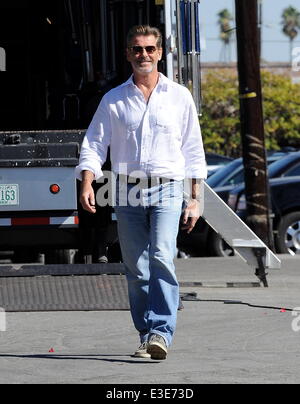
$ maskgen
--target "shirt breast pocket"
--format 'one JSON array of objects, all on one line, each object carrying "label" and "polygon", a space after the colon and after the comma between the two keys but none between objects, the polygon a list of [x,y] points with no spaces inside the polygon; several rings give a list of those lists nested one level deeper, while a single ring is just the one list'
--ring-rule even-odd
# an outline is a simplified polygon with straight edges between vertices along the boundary
[{"label": "shirt breast pocket", "polygon": [[169,116],[168,113],[163,114],[158,112],[156,119],[156,123],[154,133],[154,151],[153,158],[155,159],[175,162],[177,160],[181,145],[181,141],[180,132],[173,119],[172,121],[172,116]]},{"label": "shirt breast pocket", "polygon": [[158,108],[156,115],[156,121],[155,119],[156,127],[157,131],[160,132],[171,134],[177,141],[180,141],[181,137],[181,133],[180,126],[178,119],[176,115],[176,111],[169,108],[164,109],[162,108]]},{"label": "shirt breast pocket", "polygon": [[162,112],[157,113],[156,122],[157,131],[162,131],[166,133],[171,133],[173,132],[175,127],[174,122],[170,116],[166,113],[166,111],[164,115]]}]

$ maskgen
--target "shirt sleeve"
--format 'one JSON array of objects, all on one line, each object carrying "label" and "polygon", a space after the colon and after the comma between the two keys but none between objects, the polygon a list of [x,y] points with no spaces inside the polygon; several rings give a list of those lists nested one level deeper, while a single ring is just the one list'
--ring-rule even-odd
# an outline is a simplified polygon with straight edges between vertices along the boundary
[{"label": "shirt sleeve", "polygon": [[185,174],[186,178],[194,178],[207,179],[207,167],[200,125],[196,108],[192,95],[188,92],[186,99],[186,106],[184,118],[183,122],[182,151],[183,155],[185,159]]},{"label": "shirt sleeve", "polygon": [[110,116],[107,99],[106,99],[105,95],[100,103],[100,104],[86,133],[81,147],[79,164],[75,169],[75,175],[77,179],[82,180],[82,171],[87,170],[93,172],[96,180],[103,176],[102,167],[106,160],[108,148],[111,141],[111,127]]}]

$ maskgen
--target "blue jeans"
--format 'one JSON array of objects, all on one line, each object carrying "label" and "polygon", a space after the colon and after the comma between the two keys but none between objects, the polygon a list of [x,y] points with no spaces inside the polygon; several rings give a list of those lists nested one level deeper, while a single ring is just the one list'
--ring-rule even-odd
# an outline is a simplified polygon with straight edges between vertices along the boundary
[{"label": "blue jeans", "polygon": [[[117,190],[115,211],[118,223],[119,239],[128,282],[128,288],[131,313],[134,324],[140,335],[141,343],[147,341],[149,335],[155,333],[164,337],[169,347],[171,343],[176,327],[177,313],[179,301],[179,286],[176,278],[174,260],[176,253],[176,242],[183,203],[183,182],[175,181],[147,188],[140,188],[137,194],[141,203],[137,206],[118,206],[121,199]],[[117,187],[121,187],[123,197],[133,191],[134,184],[117,183]]]}]

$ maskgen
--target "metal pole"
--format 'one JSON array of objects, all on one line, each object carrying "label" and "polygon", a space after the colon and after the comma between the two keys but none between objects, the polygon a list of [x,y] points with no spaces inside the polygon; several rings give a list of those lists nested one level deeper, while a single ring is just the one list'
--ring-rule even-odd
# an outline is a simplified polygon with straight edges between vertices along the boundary
[{"label": "metal pole", "polygon": [[106,1],[101,1],[100,10],[100,21],[101,27],[100,25],[101,37],[101,61],[100,59],[101,67],[101,72],[104,78],[106,78],[107,74],[107,58],[108,54],[107,47],[107,5]]},{"label": "metal pole", "polygon": [[197,108],[197,112],[200,113],[200,73],[199,75],[200,67],[199,59],[200,49],[199,43],[201,38],[198,38],[199,34],[198,7],[198,0],[193,0],[191,6],[191,19],[192,41],[192,83],[193,95],[195,103]]},{"label": "metal pole", "polygon": [[262,0],[258,0],[258,23],[259,41],[259,53],[260,59],[261,61],[262,51],[262,38],[263,20],[263,13]]},{"label": "metal pole", "polygon": [[115,31],[116,33],[115,22],[115,17],[114,12],[113,5],[110,5],[110,12],[109,10],[110,16],[111,28],[110,32],[111,34],[111,53],[110,51],[111,57],[111,70],[113,73],[114,76],[116,72],[116,65],[117,67],[116,58],[116,36]]},{"label": "metal pole", "polygon": [[166,51],[167,73],[167,77],[172,80],[174,80],[173,60],[172,39],[172,31],[171,10],[171,0],[165,0],[164,12],[165,22],[165,31]]},{"label": "metal pole", "polygon": [[181,21],[182,16],[181,15],[181,0],[176,0],[176,17],[177,37],[177,58],[178,76],[178,80],[179,84],[183,84],[184,81],[183,78],[184,61],[183,54],[182,26]]}]

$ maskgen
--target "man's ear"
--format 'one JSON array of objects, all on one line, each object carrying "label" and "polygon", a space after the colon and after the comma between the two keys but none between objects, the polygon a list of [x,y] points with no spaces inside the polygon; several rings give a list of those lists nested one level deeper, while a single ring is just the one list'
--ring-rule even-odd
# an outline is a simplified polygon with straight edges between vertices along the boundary
[{"label": "man's ear", "polygon": [[163,49],[161,47],[159,50],[159,61],[161,61],[163,53]]}]

